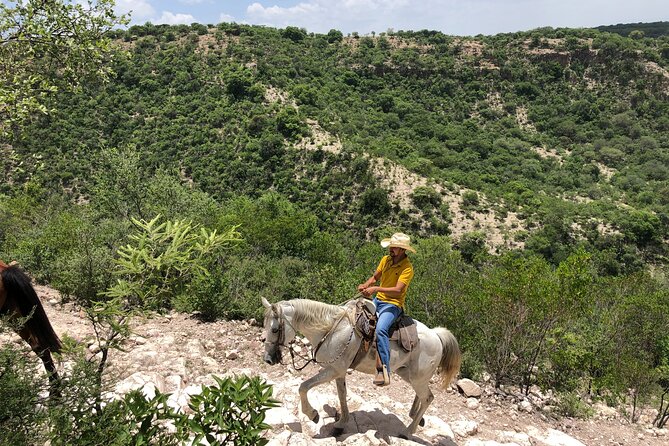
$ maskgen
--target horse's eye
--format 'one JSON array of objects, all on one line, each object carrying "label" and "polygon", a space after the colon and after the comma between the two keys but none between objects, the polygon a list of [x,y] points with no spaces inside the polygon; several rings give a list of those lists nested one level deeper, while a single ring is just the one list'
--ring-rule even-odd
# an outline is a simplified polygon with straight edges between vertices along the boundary
[{"label": "horse's eye", "polygon": [[273,333],[278,333],[279,329],[277,328],[272,328],[271,331]]}]

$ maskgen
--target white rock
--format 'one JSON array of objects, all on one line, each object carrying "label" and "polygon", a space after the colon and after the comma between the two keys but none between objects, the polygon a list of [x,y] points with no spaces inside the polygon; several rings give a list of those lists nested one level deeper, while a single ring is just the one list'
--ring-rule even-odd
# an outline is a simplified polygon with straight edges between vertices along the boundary
[{"label": "white rock", "polygon": [[461,437],[466,437],[474,435],[478,432],[478,425],[475,421],[467,420],[462,420],[458,421],[451,422],[451,428],[455,434]]},{"label": "white rock", "polygon": [[270,439],[266,446],[284,446],[288,445],[292,433],[288,431],[284,431],[278,434],[270,434]]},{"label": "white rock", "polygon": [[531,413],[533,412],[533,408],[532,404],[528,401],[526,400],[524,400],[520,402],[519,406],[520,410],[525,411],[523,412]]},{"label": "white rock", "polygon": [[533,426],[529,426],[526,430],[529,436],[534,440],[545,443],[548,446],[585,446],[583,443],[565,433],[553,429],[549,429],[542,432],[542,431]]},{"label": "white rock", "polygon": [[520,446],[532,446],[532,441],[529,435],[523,432],[503,431],[498,433],[497,437],[500,442],[509,442],[517,444]]},{"label": "white rock", "polygon": [[281,427],[287,425],[291,425],[295,423],[299,424],[299,420],[296,415],[285,407],[281,406],[277,407],[271,408],[266,412],[266,414],[264,422],[272,426],[277,426]]},{"label": "white rock", "polygon": [[455,438],[453,431],[448,423],[444,422],[442,419],[434,416],[425,415],[424,418],[425,422],[424,431],[427,435],[427,431],[433,431],[435,435],[431,436],[440,436],[447,437],[451,439]]},{"label": "white rock", "polygon": [[468,409],[474,410],[478,409],[478,408],[480,404],[478,399],[476,398],[471,397],[466,400],[466,405]]},{"label": "white rock", "polygon": [[500,443],[496,441],[492,440],[469,439],[465,444],[464,446],[520,446],[515,443]]},{"label": "white rock", "polygon": [[376,431],[372,430],[368,430],[368,431],[364,433],[356,434],[346,438],[341,444],[345,445],[360,446],[379,446],[387,444],[386,442],[376,438]]}]

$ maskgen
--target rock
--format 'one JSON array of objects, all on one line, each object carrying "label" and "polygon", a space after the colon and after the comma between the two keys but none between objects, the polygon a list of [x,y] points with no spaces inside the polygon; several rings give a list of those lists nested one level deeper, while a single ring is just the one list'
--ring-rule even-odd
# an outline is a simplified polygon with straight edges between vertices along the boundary
[{"label": "rock", "polygon": [[617,412],[615,408],[607,406],[606,404],[600,403],[595,403],[593,406],[597,418],[604,419],[612,419],[616,418]]},{"label": "rock", "polygon": [[532,404],[528,401],[526,400],[524,400],[520,402],[519,407],[520,410],[528,413],[532,413],[533,412],[533,408]]},{"label": "rock", "polygon": [[467,420],[456,421],[451,423],[451,427],[454,433],[459,436],[464,438],[465,437],[472,436],[478,432],[478,425],[475,421]]},{"label": "rock", "polygon": [[451,439],[455,439],[454,433],[449,424],[445,422],[441,419],[434,416],[424,415],[425,425],[423,429],[422,434],[435,438],[438,437],[446,437]]},{"label": "rock", "polygon": [[523,432],[502,431],[498,433],[497,437],[500,442],[517,444],[519,446],[532,446],[532,441],[529,435]]},{"label": "rock", "polygon": [[115,385],[114,393],[119,396],[122,396],[133,390],[140,389],[148,398],[152,398],[155,394],[156,389],[163,392],[165,387],[163,378],[159,374],[152,373],[136,372],[129,377]]},{"label": "rock", "polygon": [[233,350],[226,352],[225,358],[228,360],[234,360],[239,358],[239,352],[236,350]]},{"label": "rock", "polygon": [[278,434],[271,433],[271,438],[267,444],[267,446],[284,446],[288,445],[292,433],[289,431],[285,431]]},{"label": "rock", "polygon": [[467,399],[466,404],[467,408],[474,410],[478,409],[478,408],[480,404],[478,400],[478,399],[472,397]]},{"label": "rock", "polygon": [[465,396],[470,397],[480,397],[482,393],[481,387],[473,381],[467,378],[458,380],[456,384],[458,388]]},{"label": "rock", "polygon": [[543,432],[533,426],[529,426],[527,429],[528,434],[533,440],[544,443],[548,446],[585,446],[583,443],[563,432],[553,429],[549,429]]},{"label": "rock", "polygon": [[376,435],[377,432],[373,430],[368,430],[367,432],[353,435],[348,437],[340,443],[343,445],[360,446],[377,446],[386,445],[386,442],[377,438]]},{"label": "rock", "polygon": [[515,443],[498,443],[497,441],[491,440],[487,440],[471,439],[466,442],[464,446],[520,446]]},{"label": "rock", "polygon": [[[265,421],[268,425],[279,427],[290,426],[292,431],[301,431],[301,427],[299,419],[297,417],[293,412],[282,406],[278,406],[270,409],[266,412]],[[300,429],[295,429],[296,425],[300,427]]]},{"label": "rock", "polygon": [[170,375],[165,378],[164,383],[164,388],[165,392],[172,393],[181,390],[183,383],[183,378],[179,375]]}]

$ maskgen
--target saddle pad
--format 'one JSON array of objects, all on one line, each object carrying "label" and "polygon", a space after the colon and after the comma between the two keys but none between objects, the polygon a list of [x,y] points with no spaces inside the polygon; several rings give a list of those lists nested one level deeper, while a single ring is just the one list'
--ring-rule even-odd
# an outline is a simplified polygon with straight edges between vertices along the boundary
[{"label": "saddle pad", "polygon": [[390,339],[395,340],[402,346],[405,351],[410,352],[418,345],[419,341],[416,322],[409,316],[402,314],[402,315],[393,326],[394,330],[391,334]]}]

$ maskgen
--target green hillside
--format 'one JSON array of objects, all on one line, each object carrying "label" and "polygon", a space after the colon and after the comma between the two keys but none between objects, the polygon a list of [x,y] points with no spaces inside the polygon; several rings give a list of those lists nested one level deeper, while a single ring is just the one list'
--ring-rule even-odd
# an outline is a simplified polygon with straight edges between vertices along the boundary
[{"label": "green hillside", "polygon": [[[638,269],[641,263],[665,262],[669,211],[669,42],[667,38],[634,40],[592,30],[547,29],[477,38],[460,38],[429,31],[346,37],[334,30],[326,35],[308,34],[297,28],[276,29],[228,24],[216,26],[155,26],[148,24],[115,33],[119,48],[128,52],[113,66],[117,76],[108,86],[58,98],[59,112],[37,122],[11,143],[22,162],[20,170],[5,161],[5,190],[35,174],[50,187],[62,187],[75,197],[89,197],[95,156],[103,147],[134,147],[148,172],[158,168],[179,169],[183,177],[218,200],[241,195],[255,197],[271,189],[317,217],[318,227],[324,230],[352,229],[360,237],[387,226],[403,226],[415,235],[450,234],[459,219],[492,212],[503,242],[487,239],[489,248],[523,246],[557,263],[580,245],[603,256],[611,273]],[[403,192],[411,199],[401,204],[398,195],[371,165],[378,158],[392,161],[431,181],[420,189]],[[521,221],[514,229],[503,225],[510,212]],[[341,151],[325,150],[323,146],[340,141]],[[316,143],[315,127],[323,132],[325,140]],[[460,200],[459,211],[447,201]]]},{"label": "green hillside", "polygon": [[[612,25],[608,25],[596,27],[597,30],[607,32],[619,34],[625,37],[633,37],[638,38],[643,36],[648,37],[655,38],[669,35],[669,22],[665,21],[660,22],[642,23],[629,23]],[[636,31],[633,35],[632,33]]]}]

